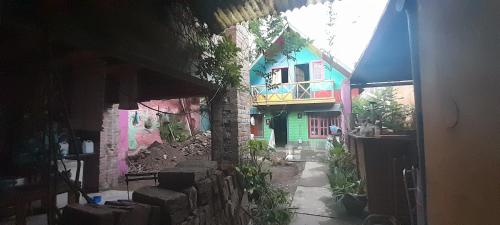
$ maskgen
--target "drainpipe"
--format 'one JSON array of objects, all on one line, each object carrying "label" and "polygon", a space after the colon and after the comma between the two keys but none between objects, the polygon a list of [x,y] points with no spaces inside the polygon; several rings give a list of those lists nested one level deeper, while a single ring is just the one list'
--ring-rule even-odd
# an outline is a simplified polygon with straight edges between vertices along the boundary
[{"label": "drainpipe", "polygon": [[414,88],[415,106],[416,121],[418,158],[418,169],[417,194],[416,198],[417,202],[417,225],[426,225],[427,223],[426,173],[425,166],[425,155],[424,144],[423,127],[422,94],[422,89],[419,56],[418,27],[417,0],[398,0],[396,7],[399,12],[404,10],[407,19],[408,33],[408,37],[410,52],[411,70]]}]

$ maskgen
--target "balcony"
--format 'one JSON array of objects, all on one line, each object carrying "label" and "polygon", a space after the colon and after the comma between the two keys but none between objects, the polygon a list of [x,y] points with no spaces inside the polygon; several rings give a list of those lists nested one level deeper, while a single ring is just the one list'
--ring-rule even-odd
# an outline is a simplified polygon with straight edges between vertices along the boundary
[{"label": "balcony", "polygon": [[267,88],[266,85],[255,85],[251,87],[251,93],[254,106],[255,105],[274,105],[297,104],[324,103],[331,103],[335,102],[334,89],[334,80],[325,80],[323,81],[311,81],[292,83],[284,83],[273,85],[273,88]]}]

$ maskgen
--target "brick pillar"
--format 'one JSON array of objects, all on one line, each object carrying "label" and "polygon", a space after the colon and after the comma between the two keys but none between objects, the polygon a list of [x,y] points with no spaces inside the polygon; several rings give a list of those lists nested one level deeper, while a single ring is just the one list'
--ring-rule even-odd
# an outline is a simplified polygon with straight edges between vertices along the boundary
[{"label": "brick pillar", "polygon": [[[251,106],[251,99],[248,91],[241,91],[234,88],[229,88],[225,93],[217,95],[211,102],[211,117],[212,139],[212,154],[213,160],[221,162],[238,163],[239,159],[239,150],[246,142],[250,137],[250,115],[249,111]],[[241,48],[245,48],[249,45],[248,40],[248,32],[244,26],[238,25],[232,27],[227,30],[226,35],[236,42],[237,46]],[[243,79],[242,86],[249,87],[249,69],[250,63],[243,59],[243,67],[241,73]],[[242,59],[247,58],[242,55]]]},{"label": "brick pillar", "polygon": [[118,184],[118,178],[121,174],[118,164],[118,145],[120,136],[119,119],[119,115],[118,104],[114,104],[111,108],[109,108],[103,113],[103,117],[102,130],[100,134],[100,149],[99,162],[100,166],[99,177],[99,190],[112,188]]},{"label": "brick pillar", "polygon": [[120,78],[120,85],[119,92],[120,104],[114,104],[109,108],[106,109],[102,115],[102,129],[100,135],[99,173],[99,189],[108,189],[118,185],[118,178],[124,174],[128,170],[126,163],[128,144],[126,141],[128,130],[128,112],[123,112],[121,116],[119,106],[128,109],[136,105],[137,91],[137,68],[132,65],[125,64],[121,65],[107,66],[107,76],[115,76]]}]

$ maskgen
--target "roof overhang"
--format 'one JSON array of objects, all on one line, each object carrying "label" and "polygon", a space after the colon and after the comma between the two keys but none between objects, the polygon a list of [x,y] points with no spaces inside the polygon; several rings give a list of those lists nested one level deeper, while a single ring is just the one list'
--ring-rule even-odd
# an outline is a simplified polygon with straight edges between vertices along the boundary
[{"label": "roof overhang", "polygon": [[307,113],[310,112],[341,112],[342,110],[341,104],[337,103],[333,104],[325,105],[319,105],[307,108],[307,109],[303,111]]},{"label": "roof overhang", "polygon": [[385,83],[387,86],[396,84],[399,82],[412,80],[411,69],[410,51],[408,33],[407,19],[405,13],[396,11],[396,0],[390,0],[369,44],[360,59],[351,77],[351,85],[363,86],[367,84],[374,85],[378,83]]},{"label": "roof overhang", "polygon": [[327,2],[329,0],[192,0],[193,9],[198,18],[206,22],[211,29],[216,33],[220,33],[226,28],[246,21],[250,21],[258,18],[290,10],[311,4]]},{"label": "roof overhang", "polygon": [[335,103],[331,102],[333,103],[319,103],[307,104],[285,105],[287,106],[281,105],[264,105],[256,106],[252,107],[250,114],[259,114],[265,112],[267,111],[265,110],[274,111],[292,111],[315,112],[340,112],[342,111],[342,107],[340,103]]}]

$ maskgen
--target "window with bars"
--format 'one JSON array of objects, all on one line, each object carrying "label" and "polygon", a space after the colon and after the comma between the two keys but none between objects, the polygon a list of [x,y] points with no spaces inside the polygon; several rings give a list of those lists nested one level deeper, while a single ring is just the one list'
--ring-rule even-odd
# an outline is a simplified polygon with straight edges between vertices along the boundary
[{"label": "window with bars", "polygon": [[309,113],[309,138],[325,138],[329,135],[333,135],[330,130],[329,126],[334,125],[339,126],[340,124],[340,117],[332,112],[322,112],[320,113]]}]

